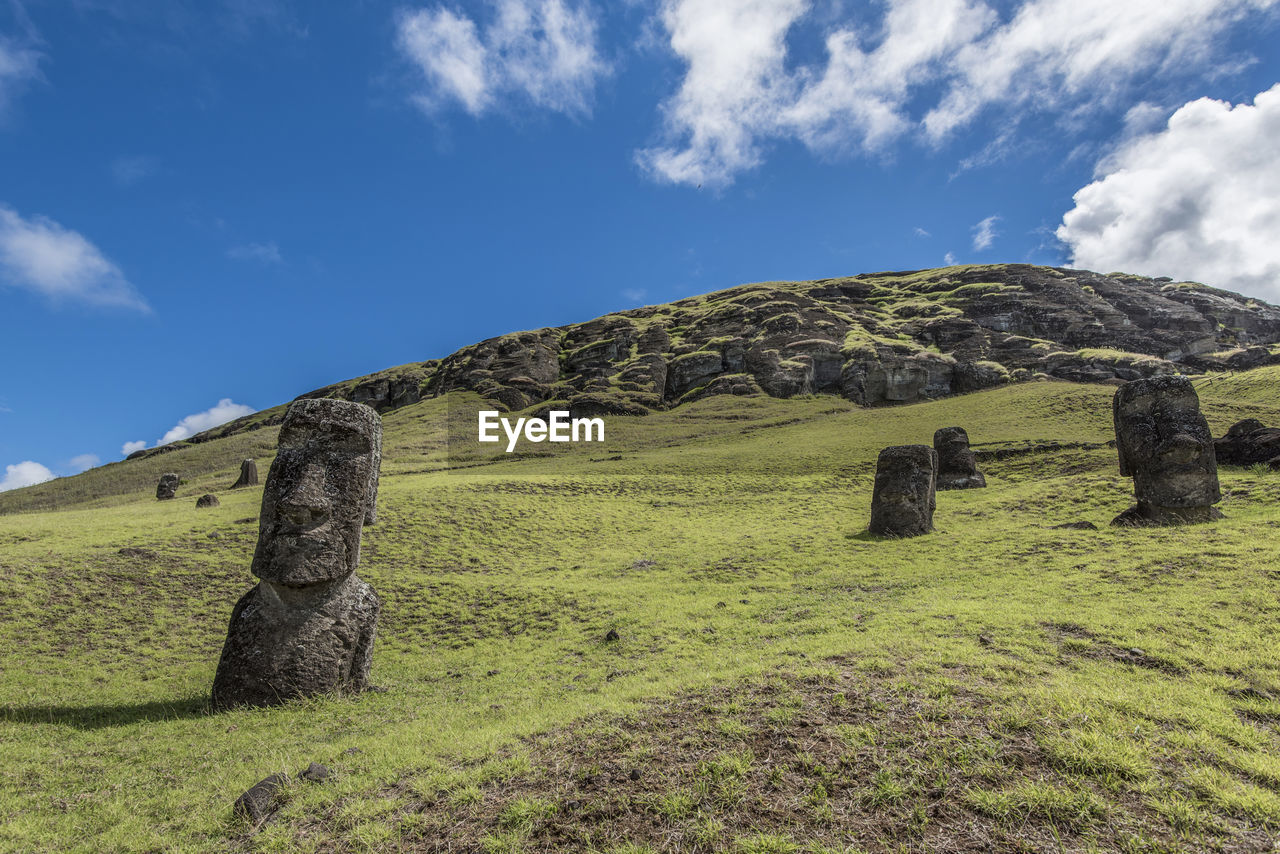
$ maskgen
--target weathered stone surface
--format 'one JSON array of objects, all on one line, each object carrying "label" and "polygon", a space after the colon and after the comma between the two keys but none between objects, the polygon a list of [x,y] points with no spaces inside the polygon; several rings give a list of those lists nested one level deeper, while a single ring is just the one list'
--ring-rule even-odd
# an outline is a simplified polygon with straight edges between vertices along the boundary
[{"label": "weathered stone surface", "polygon": [[1189,379],[1183,376],[1163,376],[1129,382],[1119,388],[1113,399],[1113,415],[1121,474],[1134,479],[1137,505],[1116,517],[1114,525],[1167,525],[1209,521],[1223,516],[1212,505],[1221,498],[1213,441],[1207,422],[1200,410],[1198,396]]},{"label": "weathered stone surface", "polygon": [[220,501],[214,494],[205,494],[197,499],[196,506],[198,508],[210,508],[220,506]]},{"label": "weathered stone surface", "polygon": [[157,500],[171,500],[176,497],[176,493],[180,484],[180,477],[175,473],[167,473],[162,475],[159,481],[156,494]]},{"label": "weathered stone surface", "polygon": [[312,761],[309,766],[298,774],[298,777],[309,782],[320,782],[332,776],[332,771],[327,767],[319,763]]},{"label": "weathered stone surface", "polygon": [[936,489],[958,489],[981,488],[986,486],[985,476],[978,470],[974,453],[969,446],[969,441],[966,431],[959,427],[941,428],[935,432],[933,440],[934,448],[938,455],[938,471]]},{"label": "weathered stone surface", "polygon": [[232,489],[258,485],[259,478],[256,461],[252,459],[247,459],[242,461],[240,473],[238,479],[231,487]]},{"label": "weathered stone surface", "polygon": [[278,452],[264,489],[258,544],[251,570],[261,581],[235,605],[213,687],[213,706],[219,710],[243,705],[263,706],[332,691],[354,692],[366,689],[381,602],[371,587],[356,576],[362,529],[375,501],[381,448],[381,418],[368,406],[330,399],[306,399],[292,403],[281,427]]},{"label": "weathered stone surface", "polygon": [[274,812],[281,791],[288,781],[284,774],[274,774],[260,781],[241,795],[233,806],[233,813],[237,816],[257,824]]},{"label": "weathered stone surface", "polygon": [[1216,459],[1221,464],[1246,466],[1261,463],[1271,464],[1273,468],[1280,468],[1280,428],[1267,427],[1263,422],[1252,418],[1242,420],[1231,426],[1225,436],[1214,441]]},{"label": "weathered stone surface", "polygon": [[926,534],[933,530],[932,518],[935,507],[935,485],[938,468],[938,454],[934,449],[924,445],[907,445],[884,448],[879,454],[872,501],[871,519],[869,529],[872,534],[883,536],[905,537]]}]

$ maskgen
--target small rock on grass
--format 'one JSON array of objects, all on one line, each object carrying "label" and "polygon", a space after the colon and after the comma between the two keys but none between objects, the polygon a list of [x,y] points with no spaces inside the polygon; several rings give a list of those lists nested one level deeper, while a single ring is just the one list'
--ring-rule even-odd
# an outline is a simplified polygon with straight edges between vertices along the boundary
[{"label": "small rock on grass", "polygon": [[309,782],[320,782],[330,777],[332,773],[327,767],[316,762],[311,762],[307,768],[298,774],[298,777]]},{"label": "small rock on grass", "polygon": [[612,642],[620,640],[620,635],[616,629],[610,629],[607,633],[604,638],[606,642]]},{"label": "small rock on grass", "polygon": [[284,774],[273,774],[257,783],[238,798],[233,807],[233,813],[256,824],[274,812],[280,792],[287,780]]}]

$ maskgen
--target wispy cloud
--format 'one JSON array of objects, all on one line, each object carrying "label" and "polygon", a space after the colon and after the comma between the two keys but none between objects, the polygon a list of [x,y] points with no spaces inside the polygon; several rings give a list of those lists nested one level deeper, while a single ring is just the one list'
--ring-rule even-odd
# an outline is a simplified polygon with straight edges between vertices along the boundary
[{"label": "wispy cloud", "polygon": [[931,233],[923,228],[921,227],[915,227],[913,233],[918,237],[922,238],[926,238],[931,237]]},{"label": "wispy cloud", "polygon": [[36,292],[56,303],[71,301],[150,312],[150,307],[115,264],[82,235],[42,216],[24,218],[7,206],[0,205],[0,283]]},{"label": "wispy cloud", "polygon": [[84,454],[73,457],[69,460],[68,465],[73,471],[77,473],[85,471],[100,464],[101,460],[97,455],[91,454]]},{"label": "wispy cloud", "polygon": [[[824,61],[805,65],[789,54],[789,36],[806,17],[839,12],[837,4],[802,0],[663,0],[660,13],[672,50],[687,66],[681,86],[662,106],[665,140],[636,154],[640,163],[658,180],[676,183],[722,185],[761,162],[770,143],[794,138],[819,153],[882,152],[904,136],[939,145],[988,110],[1001,109],[1014,125],[1023,114],[1080,115],[1093,110],[1131,107],[1137,83],[1161,76],[1212,74],[1224,31],[1247,16],[1275,15],[1277,0],[1024,0],[1009,5],[981,0],[889,0],[876,26],[838,22],[827,29]],[[1003,156],[1011,139],[1006,133],[969,164],[970,168]]]},{"label": "wispy cloud", "polygon": [[646,289],[633,288],[635,289],[624,289],[620,292],[624,298],[630,302],[640,303],[647,297],[648,293]]},{"label": "wispy cloud", "polygon": [[276,243],[272,241],[265,243],[250,243],[233,247],[227,250],[227,256],[232,259],[243,261],[252,261],[267,264],[276,264],[283,263],[283,257]]},{"label": "wispy cloud", "polygon": [[1078,191],[1056,234],[1072,251],[1072,265],[1194,280],[1280,302],[1280,161],[1275,154],[1276,140],[1280,139],[1280,88],[1279,84],[1257,95],[1253,104],[1234,104],[1204,98],[1184,104],[1157,132],[1135,136],[1098,164],[1095,181]]},{"label": "wispy cloud", "polygon": [[455,102],[475,117],[510,102],[523,100],[537,107],[572,115],[588,114],[595,83],[610,70],[597,51],[597,20],[589,4],[558,0],[495,0],[492,18],[482,26],[476,20],[440,6],[402,13],[397,20],[397,49],[422,72],[426,86],[412,98],[423,109],[431,113]]},{"label": "wispy cloud", "polygon": [[0,492],[21,488],[54,479],[55,475],[46,466],[30,460],[11,465],[5,466],[5,476],[0,482]]},{"label": "wispy cloud", "polygon": [[157,162],[154,158],[146,156],[117,157],[111,164],[111,174],[116,183],[123,187],[131,186],[146,178],[154,175],[159,171]]},{"label": "wispy cloud", "polygon": [[42,56],[40,52],[30,45],[0,33],[0,118],[3,118],[12,102],[25,88],[31,81],[39,77],[39,62]]},{"label": "wispy cloud", "polygon": [[995,224],[1000,220],[999,216],[993,215],[985,218],[972,227],[973,238],[972,243],[974,251],[982,251],[991,247],[995,239],[999,234],[995,229]]}]

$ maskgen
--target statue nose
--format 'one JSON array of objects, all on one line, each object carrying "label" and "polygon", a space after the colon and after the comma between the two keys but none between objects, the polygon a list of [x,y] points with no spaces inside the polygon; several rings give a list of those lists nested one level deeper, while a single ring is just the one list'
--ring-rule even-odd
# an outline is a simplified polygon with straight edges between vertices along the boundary
[{"label": "statue nose", "polygon": [[1165,457],[1179,463],[1190,463],[1199,457],[1202,451],[1201,443],[1191,436],[1185,433],[1178,433],[1169,440],[1161,453]]},{"label": "statue nose", "polygon": [[301,527],[313,526],[321,523],[327,519],[329,514],[329,502],[324,489],[324,475],[319,466],[308,466],[301,474],[293,486],[281,498],[277,506],[278,513],[290,524]]}]

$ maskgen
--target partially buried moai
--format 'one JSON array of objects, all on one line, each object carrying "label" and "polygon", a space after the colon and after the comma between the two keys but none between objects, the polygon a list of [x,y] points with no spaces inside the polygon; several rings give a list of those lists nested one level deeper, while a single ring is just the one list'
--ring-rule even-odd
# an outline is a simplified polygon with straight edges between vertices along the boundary
[{"label": "partially buried moai", "polygon": [[969,445],[969,439],[965,429],[958,427],[950,427],[937,430],[934,435],[933,444],[938,456],[938,472],[936,486],[938,490],[981,488],[986,486],[985,477],[977,468],[975,455]]},{"label": "partially buried moai", "polygon": [[240,474],[236,482],[232,485],[232,489],[240,488],[257,485],[259,482],[259,478],[255,459],[246,459],[242,461]]},{"label": "partially buried moai", "polygon": [[235,605],[212,691],[213,708],[274,705],[293,698],[332,692],[351,693],[367,689],[375,631],[382,603],[372,588],[356,576],[363,525],[373,514],[381,451],[381,418],[374,410],[361,404],[328,399],[296,400],[288,410],[281,427],[278,452],[264,487],[259,536],[251,570],[261,581]]},{"label": "partially buried moai", "polygon": [[872,501],[870,533],[881,536],[905,537],[926,534],[933,530],[932,519],[935,506],[935,487],[938,465],[938,454],[934,449],[924,445],[891,446],[882,450],[878,458]]},{"label": "partially buried moai", "polygon": [[1112,402],[1120,473],[1133,478],[1137,504],[1114,519],[1112,524],[1124,526],[1166,525],[1206,522],[1223,517],[1213,505],[1221,498],[1213,441],[1206,419],[1200,411],[1198,397],[1189,379],[1175,375],[1130,381],[1118,389]]},{"label": "partially buried moai", "polygon": [[177,490],[180,485],[180,477],[175,473],[167,473],[162,475],[158,483],[156,496],[158,500],[171,500],[175,498]]}]

